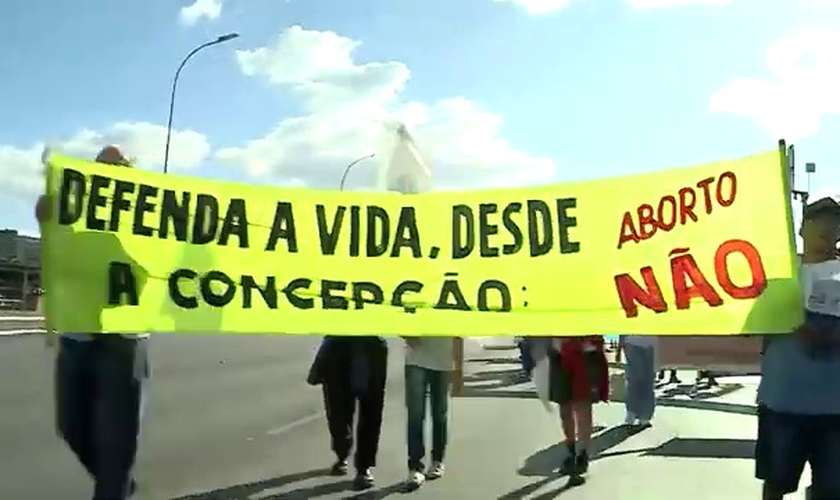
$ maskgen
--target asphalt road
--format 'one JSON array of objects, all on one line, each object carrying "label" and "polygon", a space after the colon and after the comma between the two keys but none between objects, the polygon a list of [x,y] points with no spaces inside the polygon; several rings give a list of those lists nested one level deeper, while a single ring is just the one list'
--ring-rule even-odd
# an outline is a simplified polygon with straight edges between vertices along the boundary
[{"label": "asphalt road", "polygon": [[[150,403],[144,429],[138,471],[142,493],[139,499],[162,500],[259,481],[330,465],[331,458],[319,390],[306,385],[304,379],[318,342],[318,337],[244,336],[158,336],[153,339],[151,350],[153,369]],[[70,500],[89,498],[90,482],[54,433],[51,385],[53,351],[45,347],[43,335],[0,337],[0,499],[53,500],[59,498]],[[402,350],[392,345],[390,360],[391,367],[386,406],[400,406]],[[230,493],[197,498],[249,498]],[[298,493],[281,498],[307,498],[311,495]]]}]

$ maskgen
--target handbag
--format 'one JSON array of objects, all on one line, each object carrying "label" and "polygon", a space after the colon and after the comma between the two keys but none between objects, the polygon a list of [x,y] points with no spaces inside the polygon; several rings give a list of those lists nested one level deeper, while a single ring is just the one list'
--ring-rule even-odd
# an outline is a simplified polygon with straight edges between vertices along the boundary
[{"label": "handbag", "polygon": [[327,359],[329,348],[329,340],[325,337],[321,342],[309,370],[306,380],[307,384],[314,386],[316,386],[324,383],[324,370],[328,362]]}]

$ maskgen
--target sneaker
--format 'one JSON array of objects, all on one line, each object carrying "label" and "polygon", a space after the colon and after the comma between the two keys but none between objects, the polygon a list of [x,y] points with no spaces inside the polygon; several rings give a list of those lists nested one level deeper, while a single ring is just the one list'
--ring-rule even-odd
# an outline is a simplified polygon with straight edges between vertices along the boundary
[{"label": "sneaker", "polygon": [[638,426],[644,428],[651,427],[652,425],[651,420],[649,419],[640,419],[638,422]]},{"label": "sneaker", "polygon": [[445,472],[445,468],[443,463],[439,461],[434,461],[431,465],[425,475],[426,479],[431,480],[435,480],[441,478]]},{"label": "sneaker", "polygon": [[415,470],[410,471],[406,480],[404,484],[405,490],[409,492],[414,491],[418,489],[425,483],[426,477],[421,471]]},{"label": "sneaker", "polygon": [[359,470],[353,481],[353,489],[357,491],[367,490],[371,488],[375,485],[374,477],[371,468],[364,468],[366,469]]},{"label": "sneaker", "polygon": [[625,425],[629,425],[631,426],[635,424],[637,419],[637,418],[634,413],[628,412],[627,411],[624,423]]},{"label": "sneaker", "polygon": [[346,460],[337,460],[332,466],[330,470],[330,476],[344,476],[348,474],[348,464]]}]

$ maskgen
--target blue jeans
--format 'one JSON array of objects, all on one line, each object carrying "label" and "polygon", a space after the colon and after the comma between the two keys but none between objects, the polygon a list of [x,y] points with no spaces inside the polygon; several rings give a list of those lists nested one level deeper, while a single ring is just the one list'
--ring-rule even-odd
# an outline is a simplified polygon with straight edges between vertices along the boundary
[{"label": "blue jeans", "polygon": [[423,461],[426,453],[424,433],[425,423],[427,394],[430,405],[432,424],[432,447],[431,458],[433,462],[443,462],[447,442],[448,404],[450,373],[446,371],[439,371],[408,365],[405,368],[405,390],[408,419],[407,426],[408,463],[409,470],[421,471],[424,467]]},{"label": "blue jeans", "polygon": [[642,420],[650,420],[653,416],[655,408],[655,355],[653,347],[643,347],[627,344],[625,348],[626,363],[625,370],[626,387],[625,402],[626,410]]},{"label": "blue jeans", "polygon": [[532,373],[535,363],[531,351],[531,341],[526,337],[519,340],[517,344],[520,352],[520,360],[523,370],[530,375]]}]

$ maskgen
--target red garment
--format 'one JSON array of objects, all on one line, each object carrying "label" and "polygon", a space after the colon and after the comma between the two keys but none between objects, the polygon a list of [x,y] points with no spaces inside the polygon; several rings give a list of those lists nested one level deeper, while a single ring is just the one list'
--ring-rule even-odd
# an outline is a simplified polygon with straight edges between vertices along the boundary
[{"label": "red garment", "polygon": [[[560,356],[563,367],[571,373],[573,398],[574,401],[609,401],[609,384],[608,365],[604,351],[604,336],[588,336],[586,337],[564,337],[561,345]],[[589,383],[584,353],[584,346],[596,348],[594,353],[603,358],[603,362],[598,363],[598,379],[597,394],[593,398],[591,384]]]}]

